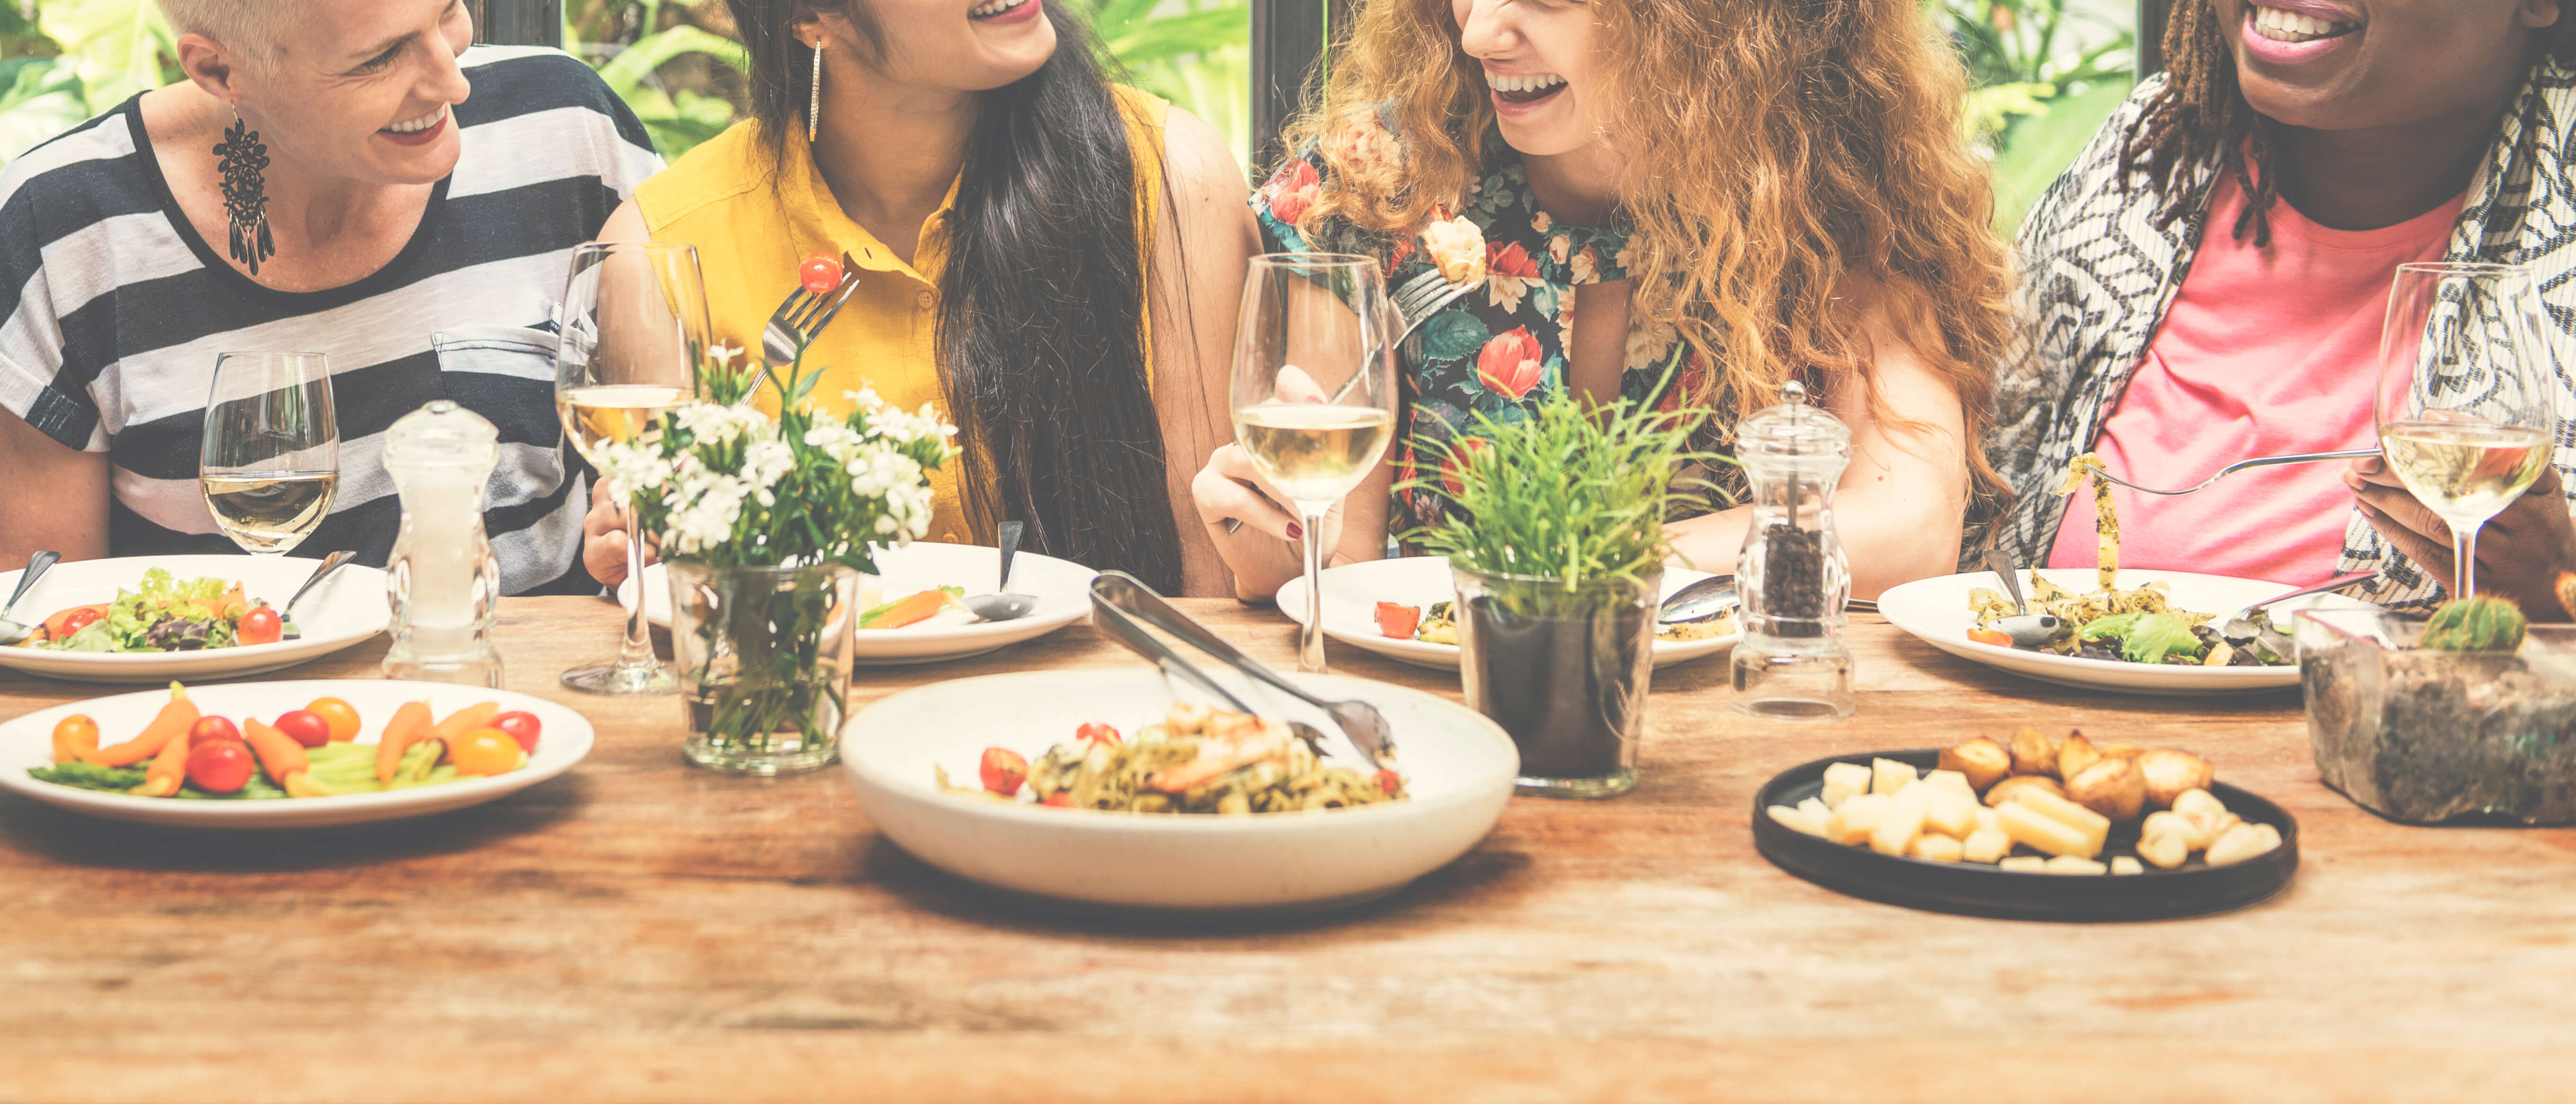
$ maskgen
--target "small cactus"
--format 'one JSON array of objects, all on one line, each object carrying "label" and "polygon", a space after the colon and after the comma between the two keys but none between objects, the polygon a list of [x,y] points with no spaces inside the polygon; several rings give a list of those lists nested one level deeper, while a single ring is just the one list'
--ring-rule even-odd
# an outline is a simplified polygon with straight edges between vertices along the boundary
[{"label": "small cactus", "polygon": [[2510,652],[2518,649],[2524,637],[2525,617],[2512,600],[2489,596],[2479,596],[2445,603],[2435,611],[2425,628],[2419,644],[2425,649],[2458,652]]}]

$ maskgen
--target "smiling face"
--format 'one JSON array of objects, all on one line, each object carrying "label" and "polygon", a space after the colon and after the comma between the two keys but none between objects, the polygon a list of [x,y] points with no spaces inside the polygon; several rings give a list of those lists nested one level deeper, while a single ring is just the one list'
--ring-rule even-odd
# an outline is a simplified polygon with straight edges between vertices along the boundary
[{"label": "smiling face", "polygon": [[2354,130],[2416,123],[2488,106],[2518,82],[2535,32],[2556,22],[2560,14],[2557,0],[2213,0],[2247,101],[2258,113],[2283,124],[2322,130]]},{"label": "smiling face", "polygon": [[388,185],[433,184],[453,171],[461,149],[450,108],[465,101],[471,90],[456,60],[472,41],[472,20],[460,0],[309,0],[301,14],[282,29],[273,55],[254,64],[235,62],[229,67],[228,97],[277,160],[307,163],[335,176]]},{"label": "smiling face", "polygon": [[1599,30],[1590,5],[1580,0],[1451,0],[1463,50],[1479,62],[1503,139],[1522,155],[1545,157],[1577,151],[1596,141],[1600,125],[1594,97],[1598,96],[1596,42]]},{"label": "smiling face", "polygon": [[[825,61],[828,71],[839,64],[864,63],[884,79],[897,84],[964,92],[983,91],[1008,85],[1038,70],[1053,54],[1059,37],[1043,5],[1068,0],[862,0],[866,10],[859,14],[876,33],[865,35],[853,19],[838,15],[818,15],[798,27],[798,37],[810,44],[819,36],[828,42]],[[858,44],[859,50],[835,50],[830,47]]]}]

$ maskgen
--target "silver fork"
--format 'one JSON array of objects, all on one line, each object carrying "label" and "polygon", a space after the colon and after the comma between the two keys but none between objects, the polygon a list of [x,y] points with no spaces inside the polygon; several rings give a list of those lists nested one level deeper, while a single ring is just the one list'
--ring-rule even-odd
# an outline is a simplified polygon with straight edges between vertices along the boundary
[{"label": "silver fork", "polygon": [[766,382],[770,368],[794,363],[800,349],[809,345],[835,318],[860,281],[860,271],[845,252],[842,257],[843,277],[832,293],[818,295],[799,285],[782,303],[767,322],[762,335],[763,357],[760,371],[753,380],[751,390],[755,392]]},{"label": "silver fork", "polygon": [[2090,469],[2109,481],[2142,493],[2168,496],[2186,494],[2208,487],[2229,474],[2251,468],[2289,464],[2365,458],[2381,455],[2380,448],[2361,449],[2249,459],[2228,465],[2198,484],[2180,489],[2154,489],[2140,486],[2095,467]]}]

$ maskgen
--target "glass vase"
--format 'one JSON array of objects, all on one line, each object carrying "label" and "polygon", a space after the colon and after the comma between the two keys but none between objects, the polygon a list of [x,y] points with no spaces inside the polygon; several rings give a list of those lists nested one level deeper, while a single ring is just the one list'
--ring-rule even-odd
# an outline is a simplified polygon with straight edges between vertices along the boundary
[{"label": "glass vase", "polygon": [[668,566],[672,597],[671,637],[689,728],[683,754],[696,765],[733,773],[773,776],[829,766],[837,756],[839,731],[846,712],[862,573],[838,563],[807,567],[732,567],[674,562]]},{"label": "glass vase", "polygon": [[1463,684],[1467,703],[1501,725],[1514,741],[1522,759],[1516,788],[1523,794],[1581,798],[1611,798],[1635,788],[1638,745],[1652,669],[1652,646],[1660,572],[1632,580],[1598,581],[1570,589],[1558,579],[1486,574],[1453,565]]}]

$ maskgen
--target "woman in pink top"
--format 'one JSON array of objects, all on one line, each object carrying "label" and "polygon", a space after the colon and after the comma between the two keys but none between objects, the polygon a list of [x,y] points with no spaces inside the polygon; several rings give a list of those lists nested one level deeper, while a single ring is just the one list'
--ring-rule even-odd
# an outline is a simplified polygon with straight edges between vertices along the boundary
[{"label": "woman in pink top", "polygon": [[[2236,459],[2372,446],[2377,343],[2395,266],[2438,259],[2504,261],[2538,268],[2553,319],[2576,320],[2576,210],[2555,186],[2575,164],[2576,76],[2560,59],[2576,52],[2557,0],[2179,0],[2164,40],[2172,71],[2142,86],[2026,221],[2020,241],[2032,356],[2005,372],[1988,453],[2018,496],[1993,538],[2016,562],[2090,567],[2096,559],[2091,496],[2050,493],[2077,452],[2098,451],[2110,472],[2150,486],[2188,486]],[[2307,583],[2349,571],[2380,570],[2383,579],[2354,593],[2399,606],[2433,602],[2451,573],[2449,531],[2374,461],[2252,469],[2192,495],[2163,497],[2114,491],[2122,515],[2123,565]],[[2552,585],[2576,560],[2564,474],[2576,470],[2576,440],[2562,431],[2553,469],[2481,534],[2480,587],[2518,599],[2534,617],[2564,619]],[[2576,368],[2576,330],[2550,334],[2562,363]]]}]

